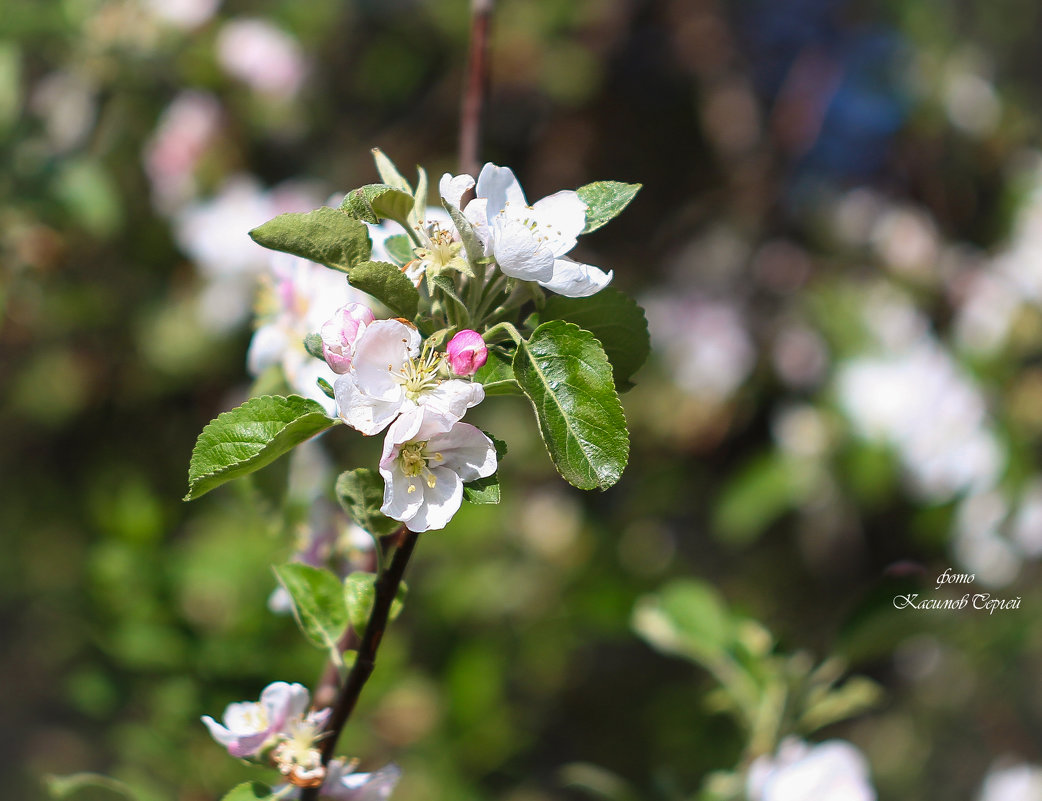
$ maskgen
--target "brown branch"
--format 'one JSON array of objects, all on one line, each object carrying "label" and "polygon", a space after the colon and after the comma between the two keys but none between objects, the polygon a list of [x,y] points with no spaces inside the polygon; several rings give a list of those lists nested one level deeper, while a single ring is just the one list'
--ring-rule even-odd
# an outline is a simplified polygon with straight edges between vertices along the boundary
[{"label": "brown branch", "polygon": [[[330,717],[324,729],[322,745],[322,763],[327,766],[333,755],[340,735],[355,707],[364,686],[374,669],[376,654],[388,622],[392,606],[419,535],[402,526],[397,535],[398,542],[390,566],[376,578],[374,604],[364,633],[361,638],[355,661],[340,692]],[[319,787],[303,789],[299,801],[317,801]]]},{"label": "brown branch", "polygon": [[482,113],[488,85],[488,42],[493,0],[472,0],[471,9],[472,14],[470,46],[465,87],[461,110],[459,150],[459,167],[462,174],[478,175]]}]

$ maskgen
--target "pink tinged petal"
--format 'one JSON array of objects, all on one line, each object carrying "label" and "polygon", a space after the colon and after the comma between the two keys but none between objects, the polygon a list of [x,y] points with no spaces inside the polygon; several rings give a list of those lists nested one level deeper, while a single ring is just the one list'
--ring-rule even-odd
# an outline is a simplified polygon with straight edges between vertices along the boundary
[{"label": "pink tinged petal", "polygon": [[586,225],[586,205],[574,191],[567,190],[555,193],[536,202],[532,208],[532,214],[537,223],[536,232],[541,236],[547,236],[546,246],[558,257],[568,252],[575,246],[577,237]]},{"label": "pink tinged petal", "polygon": [[612,270],[606,273],[598,267],[577,262],[565,257],[555,259],[552,278],[548,280],[540,280],[539,284],[549,290],[567,297],[585,297],[595,294],[609,284],[613,276]]},{"label": "pink tinged petal", "polygon": [[203,716],[201,719],[208,729],[213,739],[223,746],[228,747],[237,741],[238,737],[227,728],[217,723],[211,716]]},{"label": "pink tinged petal", "polygon": [[281,363],[283,356],[290,344],[285,331],[282,327],[275,324],[268,324],[257,329],[251,340],[247,355],[247,364],[249,372],[256,377],[267,368]]},{"label": "pink tinged petal", "polygon": [[431,467],[430,472],[434,480],[433,488],[421,475],[421,486],[423,494],[423,502],[413,516],[403,520],[410,531],[419,532],[444,528],[458,510],[462,502],[462,481],[456,473],[446,467]]},{"label": "pink tinged petal", "polygon": [[419,355],[421,336],[416,329],[397,320],[379,320],[367,326],[356,341],[352,364],[365,393],[391,399],[390,385],[398,386],[389,373],[399,371],[407,360]]},{"label": "pink tinged petal", "polygon": [[440,453],[444,459],[439,464],[457,473],[463,481],[471,481],[492,475],[497,470],[497,458],[495,448],[490,438],[474,426],[464,423],[458,423],[447,433],[430,437],[426,449],[428,453]]},{"label": "pink tinged petal", "polygon": [[270,727],[276,731],[280,731],[284,726],[287,720],[303,716],[310,699],[308,690],[300,684],[290,684],[283,682],[274,682],[266,687],[262,692],[260,702],[267,714]]},{"label": "pink tinged petal", "polygon": [[336,379],[333,386],[339,417],[349,426],[368,436],[375,435],[384,429],[395,419],[402,407],[403,395],[400,385],[392,381],[392,399],[372,396],[361,389],[358,384],[358,376],[350,372]]},{"label": "pink tinged petal", "polygon": [[486,163],[479,174],[476,191],[477,197],[487,199],[487,213],[490,219],[501,211],[509,204],[517,206],[523,206],[528,205],[523,192],[514,174],[509,168],[497,166],[491,163]]},{"label": "pink tinged petal", "polygon": [[320,332],[323,343],[323,354],[331,369],[340,374],[345,373],[350,367],[354,343],[364,331],[366,326],[374,322],[374,315],[371,309],[363,304],[349,303],[336,311],[334,315],[321,326]]},{"label": "pink tinged petal", "polygon": [[520,220],[500,215],[495,218],[492,228],[492,246],[495,259],[505,275],[529,281],[547,281],[552,278],[554,271],[554,253],[544,246],[529,225]]},{"label": "pink tinged petal", "polygon": [[[454,379],[443,382],[420,397],[421,405],[432,414],[440,416],[449,424],[438,430],[448,430],[448,426],[462,418],[468,409],[480,403],[484,398],[484,387],[479,383]],[[434,434],[434,429],[428,424],[428,430]]]},{"label": "pink tinged petal", "polygon": [[459,332],[451,339],[446,348],[449,363],[452,370],[456,375],[467,376],[472,375],[486,363],[488,354],[487,347],[481,335],[470,328]]},{"label": "pink tinged petal", "polygon": [[472,176],[465,174],[453,176],[449,173],[444,173],[439,182],[439,194],[448,204],[456,208],[460,208],[462,195],[475,185],[475,181]]}]

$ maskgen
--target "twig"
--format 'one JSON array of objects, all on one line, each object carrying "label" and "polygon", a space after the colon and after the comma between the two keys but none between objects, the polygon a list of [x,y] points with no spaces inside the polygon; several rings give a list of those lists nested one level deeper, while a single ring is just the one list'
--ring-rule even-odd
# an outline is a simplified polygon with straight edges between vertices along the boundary
[{"label": "twig", "polygon": [[494,0],[472,0],[471,7],[472,16],[470,46],[465,87],[461,111],[459,149],[459,166],[462,174],[476,175],[478,170],[481,133],[481,119],[488,83],[488,44],[490,24]]},{"label": "twig", "polygon": [[[374,605],[359,645],[356,659],[340,692],[329,720],[324,729],[322,745],[322,763],[327,766],[333,755],[340,735],[355,707],[363,687],[373,671],[377,651],[388,622],[391,608],[419,535],[401,526],[398,535],[398,544],[390,565],[376,580]],[[317,801],[319,788],[304,788],[299,801]]]}]

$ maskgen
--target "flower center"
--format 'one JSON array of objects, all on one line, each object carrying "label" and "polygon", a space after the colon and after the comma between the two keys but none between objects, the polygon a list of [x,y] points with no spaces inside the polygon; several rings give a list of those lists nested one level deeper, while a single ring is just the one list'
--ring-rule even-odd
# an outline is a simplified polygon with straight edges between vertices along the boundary
[{"label": "flower center", "polygon": [[326,772],[321,760],[321,753],[317,746],[320,735],[318,728],[312,721],[304,720],[293,726],[288,737],[278,744],[272,753],[272,758],[277,768],[293,785],[301,787],[316,787],[322,785]]},{"label": "flower center", "polygon": [[458,258],[461,247],[461,242],[454,240],[452,231],[443,229],[436,223],[432,223],[425,233],[428,243],[427,247],[417,248],[415,252],[423,267],[437,273]]},{"label": "flower center", "polygon": [[[436,477],[427,464],[432,461],[439,463],[444,460],[442,453],[438,452],[431,453],[427,451],[427,441],[413,441],[400,446],[398,457],[399,463],[405,476],[410,477],[423,476],[428,487],[434,488],[437,483]],[[411,493],[415,491],[415,485],[410,485],[408,492]]]},{"label": "flower center", "polygon": [[437,386],[440,382],[438,375],[443,356],[432,349],[426,348],[418,359],[411,359],[406,361],[399,372],[393,374],[394,378],[403,386],[407,398],[415,402],[425,393]]}]

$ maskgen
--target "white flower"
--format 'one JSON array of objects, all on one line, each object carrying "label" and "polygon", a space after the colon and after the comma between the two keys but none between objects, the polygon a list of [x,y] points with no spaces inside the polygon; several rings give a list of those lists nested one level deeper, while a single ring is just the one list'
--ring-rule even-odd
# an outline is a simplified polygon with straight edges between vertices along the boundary
[{"label": "white flower", "polygon": [[343,274],[306,260],[284,254],[272,254],[270,258],[271,268],[259,302],[259,315],[263,322],[254,334],[247,356],[248,368],[255,377],[272,365],[281,366],[291,390],[322,404],[330,414],[334,413],[334,403],[318,388],[317,379],[322,378],[331,383],[337,376],[325,362],[310,355],[304,347],[303,340],[308,334],[316,332],[341,308],[364,297],[362,293],[350,287]]},{"label": "white flower", "polygon": [[295,39],[281,29],[262,19],[240,19],[230,21],[223,25],[217,39],[217,51],[218,61],[222,68],[231,75],[241,80],[256,91],[277,99],[289,98],[297,92],[303,82],[307,69],[304,55]]},{"label": "white flower", "polygon": [[[467,205],[464,213],[485,245],[485,255],[494,257],[503,273],[508,276],[538,283],[551,291],[570,297],[584,297],[594,294],[610,282],[613,274],[592,266],[576,262],[566,257],[585,226],[586,205],[573,190],[560,191],[529,206],[519,183],[510,169],[486,163],[477,179],[476,198]],[[466,176],[446,176],[441,179],[440,188],[444,196],[456,197],[468,188]]]},{"label": "white flower", "polygon": [[337,310],[333,316],[322,325],[320,332],[323,343],[323,353],[327,363],[334,372],[340,374],[347,372],[350,367],[355,341],[364,331],[365,327],[375,321],[374,314],[368,306],[360,303],[350,303]]},{"label": "white flower", "polygon": [[749,801],[875,801],[876,793],[870,782],[868,764],[862,753],[850,743],[840,740],[832,740],[813,745],[789,737],[782,743],[774,756],[762,756],[755,760],[749,770],[746,789]]},{"label": "white flower", "polygon": [[219,133],[222,115],[221,103],[211,94],[194,90],[180,92],[163,112],[156,129],[146,145],[143,157],[145,168],[151,184],[155,206],[164,214],[173,213],[195,195],[197,188],[194,173],[198,163]]},{"label": "white flower", "polygon": [[224,725],[219,724],[208,715],[201,718],[216,741],[227,748],[230,755],[237,757],[250,757],[275,740],[290,724],[302,720],[309,701],[309,694],[307,688],[295,683],[275,682],[263,689],[259,702],[242,702],[229,704],[222,718]]},{"label": "white flower", "polygon": [[337,758],[328,764],[326,780],[321,790],[321,796],[338,801],[384,801],[389,798],[401,776],[401,770],[396,764],[390,764],[372,773],[352,773],[351,764]]},{"label": "white flower", "polygon": [[498,466],[494,443],[476,427],[456,421],[427,407],[401,416],[390,426],[385,441],[379,468],[385,483],[384,499],[381,511],[389,517],[404,522],[408,529],[415,532],[444,528],[458,510],[462,501],[463,483],[492,475]]},{"label": "white flower", "polygon": [[421,354],[421,337],[415,327],[396,320],[379,320],[367,326],[356,341],[350,371],[336,379],[334,389],[340,417],[349,425],[366,435],[380,433],[399,413],[425,406],[456,421],[470,408],[483,400],[485,392],[480,384],[456,379],[446,380],[441,377],[442,356],[427,348]]},{"label": "white flower", "polygon": [[1042,801],[1042,766],[1025,763],[1003,767],[992,767],[982,785],[977,801]]}]

